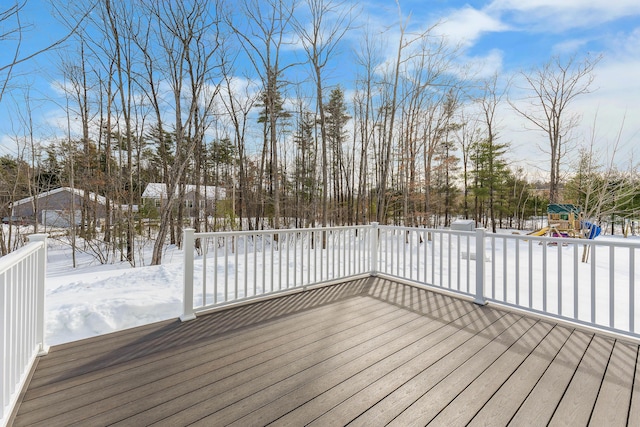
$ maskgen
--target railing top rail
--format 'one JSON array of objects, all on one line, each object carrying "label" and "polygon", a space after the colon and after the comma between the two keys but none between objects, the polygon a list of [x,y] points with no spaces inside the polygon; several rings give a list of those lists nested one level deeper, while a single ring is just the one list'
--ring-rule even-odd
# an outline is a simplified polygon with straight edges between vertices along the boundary
[{"label": "railing top rail", "polygon": [[540,242],[561,242],[569,244],[594,245],[603,246],[610,246],[632,248],[640,248],[640,240],[635,241],[630,239],[626,241],[621,239],[609,240],[600,238],[596,239],[576,238],[566,237],[538,236],[515,234],[488,233],[486,237],[490,238],[494,237],[499,238],[504,238],[518,240],[528,240]]},{"label": "railing top rail", "polygon": [[202,238],[219,237],[230,236],[247,235],[266,234],[289,233],[311,232],[326,231],[336,231],[354,229],[361,229],[372,228],[372,225],[356,225],[352,226],[341,226],[327,227],[305,228],[272,229],[260,230],[225,231],[207,232],[194,233],[196,238]]},{"label": "railing top rail", "polygon": [[24,246],[15,251],[8,254],[0,258],[0,275],[20,262],[25,258],[33,253],[37,252],[45,243],[41,241],[33,241],[28,243]]},{"label": "railing top rail", "polygon": [[[471,236],[475,235],[476,231],[452,230],[448,228],[431,228],[416,226],[408,226],[386,225],[380,225],[379,228],[384,229],[388,229],[404,231],[423,231],[437,233],[445,233],[457,235],[466,235]],[[477,230],[481,228],[476,228]]]}]

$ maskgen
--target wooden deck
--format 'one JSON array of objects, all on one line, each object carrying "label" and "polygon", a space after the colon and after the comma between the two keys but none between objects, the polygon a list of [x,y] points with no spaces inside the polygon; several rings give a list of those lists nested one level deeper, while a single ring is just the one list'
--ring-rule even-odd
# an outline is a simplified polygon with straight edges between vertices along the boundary
[{"label": "wooden deck", "polygon": [[640,424],[640,370],[638,346],[450,297],[381,279],[371,278],[323,288],[210,314],[190,322],[168,321],[53,347],[48,355],[39,360],[14,420],[14,426],[189,425],[309,425],[400,426],[421,425],[472,426],[531,425],[611,426]]}]

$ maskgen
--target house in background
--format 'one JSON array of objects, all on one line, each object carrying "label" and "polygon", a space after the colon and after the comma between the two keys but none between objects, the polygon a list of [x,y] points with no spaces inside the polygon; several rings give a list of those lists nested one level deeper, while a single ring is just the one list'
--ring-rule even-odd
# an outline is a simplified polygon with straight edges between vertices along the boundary
[{"label": "house in background", "polygon": [[[207,186],[201,185],[199,188],[200,197],[199,206],[195,206],[196,194],[196,185],[185,185],[185,199],[184,197],[185,216],[192,218],[198,216],[202,217],[215,215],[216,202],[226,198],[226,190],[222,188],[214,186]],[[142,201],[145,206],[159,209],[166,203],[167,197],[167,191],[166,184],[162,183],[148,183],[142,195]],[[176,194],[180,189],[176,188]]]},{"label": "house in background", "polygon": [[[11,204],[11,216],[26,218],[36,221],[44,226],[57,227],[68,227],[72,224],[79,225],[81,221],[81,215],[82,209],[85,203],[85,193],[83,190],[69,187],[61,187],[56,189],[41,193],[37,195],[19,200]],[[96,219],[104,219],[106,215],[106,205],[107,199],[103,196],[90,192],[88,196],[90,205],[89,209]]]}]

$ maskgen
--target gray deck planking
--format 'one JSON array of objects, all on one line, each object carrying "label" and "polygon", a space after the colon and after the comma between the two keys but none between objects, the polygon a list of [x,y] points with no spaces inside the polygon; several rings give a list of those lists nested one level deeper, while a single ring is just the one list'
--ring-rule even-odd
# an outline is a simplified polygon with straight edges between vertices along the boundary
[{"label": "gray deck planking", "polygon": [[595,335],[586,351],[572,379],[549,424],[551,426],[583,425],[587,425],[598,396],[602,382],[613,348],[614,342]]},{"label": "gray deck planking", "polygon": [[484,426],[496,426],[507,425],[521,405],[553,361],[560,350],[565,344],[571,335],[571,331],[565,328],[554,327],[545,338],[509,377],[493,394],[487,402],[486,399],[483,406],[470,421],[469,426],[473,427]]},{"label": "gray deck planking", "polygon": [[49,355],[40,359],[17,412],[13,425],[199,425],[388,425],[544,425],[551,423],[578,425],[634,425],[640,414],[640,366],[638,346],[504,311],[382,279],[370,278],[318,289],[209,314],[190,322],[167,321],[54,347]]},{"label": "gray deck planking", "polygon": [[[620,342],[616,342],[598,396],[598,398],[589,422],[593,425],[599,425],[613,427],[626,425],[628,414],[630,407],[631,393],[633,382],[633,375],[629,375],[635,371],[636,359],[638,348]],[[639,424],[640,419],[637,419]]]}]

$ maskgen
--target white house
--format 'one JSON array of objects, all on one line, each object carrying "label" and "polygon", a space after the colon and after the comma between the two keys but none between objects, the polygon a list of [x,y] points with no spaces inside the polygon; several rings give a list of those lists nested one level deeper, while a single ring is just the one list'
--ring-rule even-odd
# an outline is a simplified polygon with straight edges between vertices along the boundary
[{"label": "white house", "polygon": [[[195,206],[196,185],[185,185],[185,200],[184,200],[187,216],[194,217],[197,213],[200,215],[205,214],[213,214],[216,202],[226,198],[226,190],[222,188],[214,186],[208,186],[200,185],[199,190],[200,198],[198,207]],[[148,183],[142,195],[143,202],[149,203],[150,201],[157,208],[162,207],[167,199],[167,186],[163,183]],[[180,190],[176,188],[176,196]]]}]

